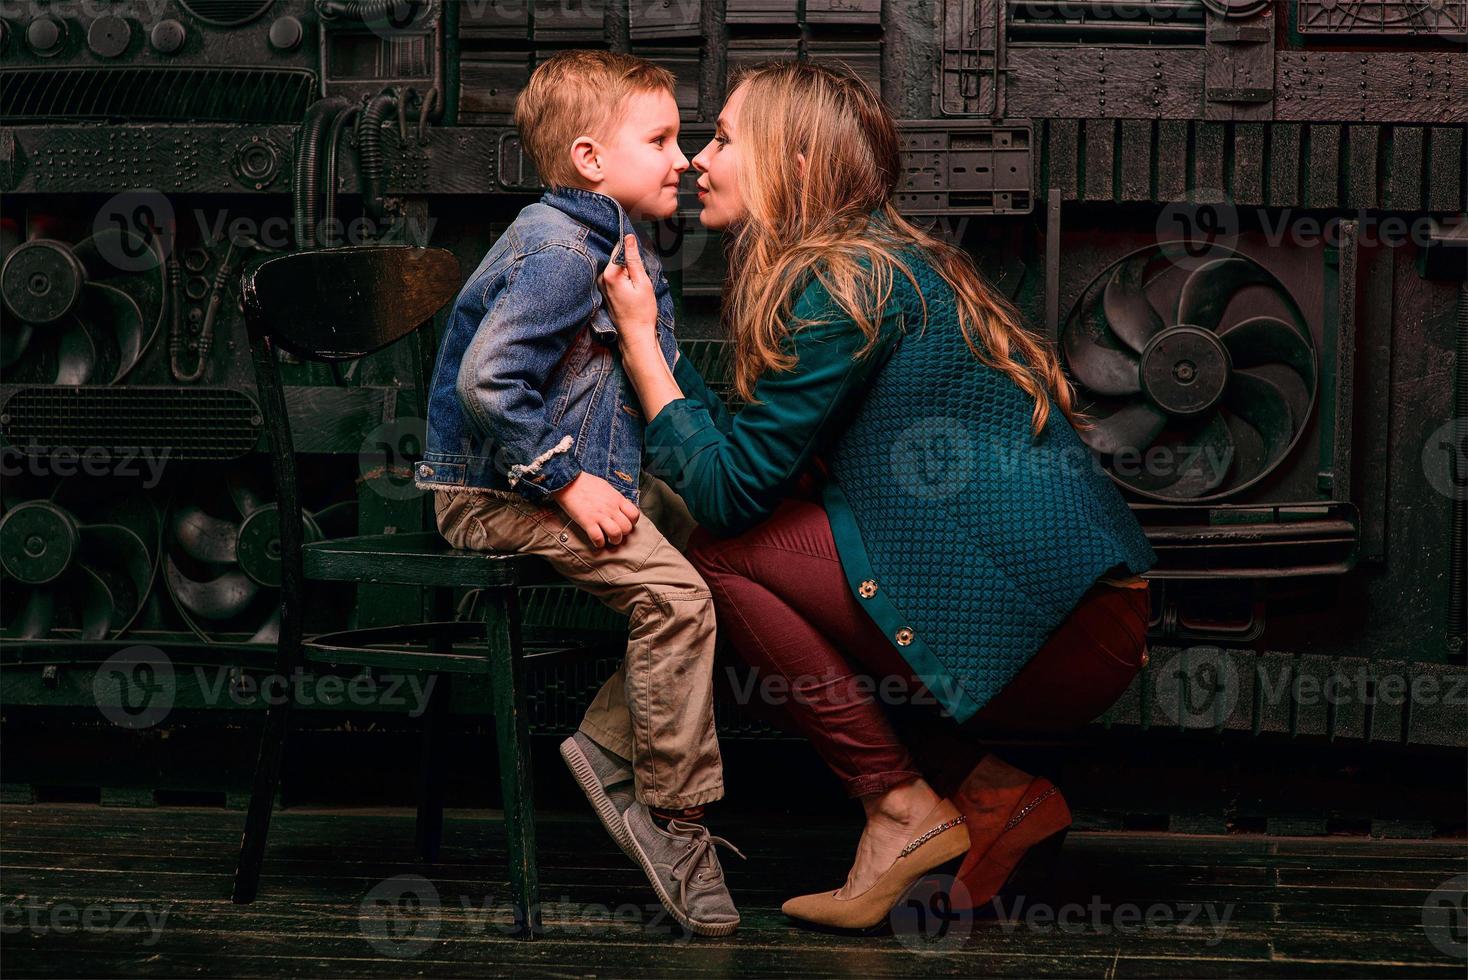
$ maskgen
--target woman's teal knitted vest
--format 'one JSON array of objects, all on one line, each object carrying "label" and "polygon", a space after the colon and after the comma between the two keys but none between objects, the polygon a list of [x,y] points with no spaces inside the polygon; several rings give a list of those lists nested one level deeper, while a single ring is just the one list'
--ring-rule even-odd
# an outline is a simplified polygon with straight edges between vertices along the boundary
[{"label": "woman's teal knitted vest", "polygon": [[1052,401],[1048,424],[1038,439],[1030,434],[1034,400],[1002,372],[984,365],[969,350],[957,323],[952,291],[931,266],[919,260],[911,267],[928,305],[926,327],[921,300],[901,273],[895,275],[894,300],[901,308],[906,329],[829,458],[833,480],[825,499],[849,584],[876,623],[959,723],[971,717],[1021,669],[1099,576],[1119,564],[1138,574],[1153,567],[1157,557],[1123,497]]}]

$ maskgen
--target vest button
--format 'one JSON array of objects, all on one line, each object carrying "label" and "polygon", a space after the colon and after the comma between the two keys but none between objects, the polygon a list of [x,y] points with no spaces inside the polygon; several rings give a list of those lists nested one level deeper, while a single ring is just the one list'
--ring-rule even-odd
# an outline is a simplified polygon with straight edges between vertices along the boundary
[{"label": "vest button", "polygon": [[914,633],[910,628],[904,627],[896,631],[895,638],[897,643],[902,646],[906,646],[911,644],[914,638]]},{"label": "vest button", "polygon": [[861,597],[868,599],[872,598],[877,592],[877,583],[873,580],[869,579],[861,582],[858,590]]}]

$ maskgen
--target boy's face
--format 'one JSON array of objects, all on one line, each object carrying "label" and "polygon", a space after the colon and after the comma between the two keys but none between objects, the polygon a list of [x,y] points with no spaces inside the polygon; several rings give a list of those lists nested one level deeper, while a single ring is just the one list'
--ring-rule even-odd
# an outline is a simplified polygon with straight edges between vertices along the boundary
[{"label": "boy's face", "polygon": [[661,220],[671,217],[676,211],[680,178],[690,165],[676,144],[680,124],[678,108],[672,95],[665,91],[638,92],[629,98],[618,127],[605,141],[598,141],[591,160],[576,160],[578,168],[594,190],[618,201],[633,220]]}]

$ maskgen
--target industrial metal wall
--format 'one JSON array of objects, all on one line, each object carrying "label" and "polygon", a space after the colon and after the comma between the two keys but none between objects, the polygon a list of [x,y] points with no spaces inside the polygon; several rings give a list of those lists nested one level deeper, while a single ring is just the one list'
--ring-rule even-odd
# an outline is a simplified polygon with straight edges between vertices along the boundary
[{"label": "industrial metal wall", "polygon": [[[6,442],[0,548],[6,657],[5,703],[82,703],[98,662],[128,642],[199,652],[246,670],[268,663],[275,611],[274,511],[236,282],[243,264],[270,251],[359,240],[430,242],[453,249],[467,273],[539,185],[509,121],[515,95],[537,63],[564,47],[603,46],[644,55],[675,72],[687,154],[708,140],[732,70],[772,56],[844,61],[878,87],[902,121],[902,208],[973,251],[986,273],[1054,344],[1100,425],[1085,437],[1132,503],[1163,561],[1154,577],[1153,666],[1109,719],[1110,723],[1464,745],[1463,702],[1422,690],[1461,675],[1468,447],[1464,334],[1468,0],[1051,2],[1033,0],[95,0],[0,2],[0,177],[5,331],[0,368],[0,431]],[[408,474],[422,437],[421,361],[398,347],[340,369],[283,363],[315,533],[328,535],[428,527]],[[679,216],[653,230],[673,277],[687,349],[716,369],[722,252],[688,198]],[[316,628],[406,620],[424,612],[416,594],[364,585],[313,602]],[[547,726],[562,724],[596,681],[600,663],[575,678],[547,678],[540,709]],[[1343,708],[1300,699],[1302,681],[1361,676],[1364,696]],[[572,596],[546,592],[534,615],[595,621],[599,611]],[[1189,684],[1223,694],[1184,711]],[[1376,695],[1400,677],[1409,693],[1393,702]],[[301,135],[315,115],[320,145]]]}]

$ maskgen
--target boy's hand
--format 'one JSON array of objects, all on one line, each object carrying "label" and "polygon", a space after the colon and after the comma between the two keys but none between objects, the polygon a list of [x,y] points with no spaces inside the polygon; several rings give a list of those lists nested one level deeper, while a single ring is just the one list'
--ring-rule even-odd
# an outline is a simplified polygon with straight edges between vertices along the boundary
[{"label": "boy's hand", "polygon": [[623,348],[646,342],[656,345],[657,302],[655,292],[642,261],[636,235],[628,234],[624,240],[624,265],[608,264],[601,278],[601,288],[606,298],[609,314],[618,329],[619,341]]},{"label": "boy's hand", "polygon": [[623,496],[607,481],[584,470],[553,496],[574,522],[585,531],[594,546],[600,550],[608,542],[616,546],[631,532],[640,515],[639,509]]}]

